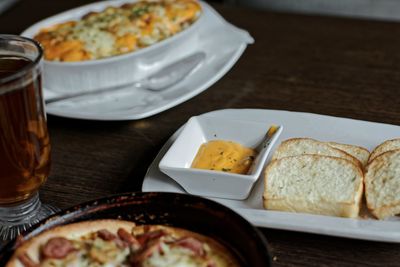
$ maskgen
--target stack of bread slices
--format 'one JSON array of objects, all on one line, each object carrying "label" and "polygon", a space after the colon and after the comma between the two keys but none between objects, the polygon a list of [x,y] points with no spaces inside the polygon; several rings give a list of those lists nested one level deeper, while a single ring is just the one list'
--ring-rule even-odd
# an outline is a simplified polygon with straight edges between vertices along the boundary
[{"label": "stack of bread slices", "polygon": [[[359,214],[365,184],[366,190],[367,206],[376,217],[380,219],[400,212],[400,139],[388,141],[377,147],[371,155],[368,150],[362,147],[332,142],[323,142],[307,138],[294,138],[282,142],[274,154],[272,160],[265,170],[265,185],[263,197],[264,207],[267,209],[298,212],[344,217],[357,218]],[[387,178],[389,173],[392,178]]]}]

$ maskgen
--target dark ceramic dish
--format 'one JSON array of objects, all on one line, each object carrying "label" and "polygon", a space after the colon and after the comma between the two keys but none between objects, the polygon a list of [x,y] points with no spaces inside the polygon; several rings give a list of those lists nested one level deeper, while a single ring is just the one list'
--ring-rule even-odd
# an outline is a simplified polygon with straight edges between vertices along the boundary
[{"label": "dark ceramic dish", "polygon": [[[256,228],[236,213],[224,206],[211,200],[185,194],[167,193],[144,193],[140,192],[117,195],[85,203],[65,210],[36,225],[22,236],[25,240],[55,226],[86,220],[110,218],[116,218],[130,220],[140,224],[161,224],[184,228],[196,232],[215,238],[232,250],[245,267],[265,267],[271,265],[269,254],[266,241]],[[4,266],[12,254],[16,241],[11,241],[0,251],[0,266]]]}]

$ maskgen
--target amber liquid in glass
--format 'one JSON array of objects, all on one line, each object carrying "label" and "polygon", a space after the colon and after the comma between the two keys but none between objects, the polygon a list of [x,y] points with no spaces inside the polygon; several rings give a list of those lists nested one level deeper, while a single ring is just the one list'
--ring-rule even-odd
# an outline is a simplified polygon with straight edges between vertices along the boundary
[{"label": "amber liquid in glass", "polygon": [[[34,77],[31,73],[19,78],[20,82],[10,90],[6,88],[7,83],[0,85],[0,204],[10,204],[25,200],[32,196],[46,180],[49,173],[50,165],[50,144],[43,104],[42,102],[38,103],[41,93],[41,79],[39,74]],[[20,71],[23,68],[28,65],[31,61],[22,57],[8,56],[0,56],[0,80]]]}]

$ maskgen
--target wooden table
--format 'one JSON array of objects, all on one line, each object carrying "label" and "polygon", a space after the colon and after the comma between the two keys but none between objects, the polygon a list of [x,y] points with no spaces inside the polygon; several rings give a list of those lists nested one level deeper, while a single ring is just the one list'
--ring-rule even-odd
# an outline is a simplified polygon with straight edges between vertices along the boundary
[{"label": "wooden table", "polygon": [[[310,112],[400,125],[400,99],[399,95],[400,75],[400,24],[325,17],[273,13],[216,5],[216,9],[230,22],[249,31],[256,40],[255,44],[250,46],[231,71],[205,92],[178,106],[162,113],[143,120],[120,122],[104,122],[73,120],[49,116],[48,121],[52,141],[53,163],[51,175],[41,192],[42,201],[64,208],[85,201],[116,193],[139,190],[146,170],[161,147],[171,134],[191,116],[218,109],[231,108],[260,108]],[[261,229],[269,242],[276,266],[400,266],[400,244],[394,244],[363,241],[269,229]],[[56,13],[92,1],[78,0],[25,0],[0,17],[0,33],[19,33],[34,22]]]}]

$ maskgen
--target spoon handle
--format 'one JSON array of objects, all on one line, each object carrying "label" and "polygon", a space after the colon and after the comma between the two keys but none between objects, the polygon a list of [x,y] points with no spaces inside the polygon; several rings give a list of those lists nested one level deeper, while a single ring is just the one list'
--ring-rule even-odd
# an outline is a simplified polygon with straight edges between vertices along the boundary
[{"label": "spoon handle", "polygon": [[123,89],[127,89],[127,86],[138,88],[143,88],[149,90],[155,91],[159,91],[167,88],[177,83],[186,77],[205,59],[206,55],[204,52],[197,52],[195,53],[180,59],[164,67],[160,70],[153,74],[142,80],[127,84],[109,87],[101,89],[96,90],[79,92],[67,94],[55,97],[45,100],[45,104],[48,104],[65,100],[84,96],[95,95],[108,92],[112,92]]},{"label": "spoon handle", "polygon": [[182,59],[172,63],[146,78],[144,85],[146,89],[156,91],[164,89],[178,82],[187,76],[205,59],[206,55],[204,52],[198,52],[183,58]]},{"label": "spoon handle", "polygon": [[260,142],[254,149],[258,154],[256,157],[252,162],[248,172],[252,174],[255,170],[255,166],[260,162],[265,162],[271,150],[272,146],[280,135],[283,129],[283,126],[272,125],[268,130],[264,137]]},{"label": "spoon handle", "polygon": [[282,130],[282,126],[272,125],[268,130],[264,137],[264,138],[255,149],[257,152],[261,152],[261,151],[269,146],[274,137],[274,136],[279,135]]},{"label": "spoon handle", "polygon": [[140,85],[136,86],[136,83],[114,86],[101,89],[96,89],[98,90],[80,92],[67,94],[51,98],[45,100],[45,104],[48,104],[61,101],[70,99],[75,98],[92,95],[95,95],[108,92],[122,90],[120,89],[125,89],[128,85],[130,86],[139,87],[142,83],[137,81],[137,85]]}]

